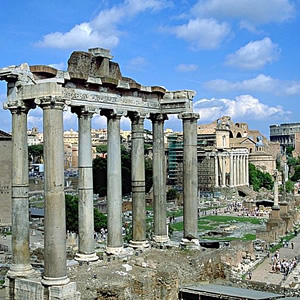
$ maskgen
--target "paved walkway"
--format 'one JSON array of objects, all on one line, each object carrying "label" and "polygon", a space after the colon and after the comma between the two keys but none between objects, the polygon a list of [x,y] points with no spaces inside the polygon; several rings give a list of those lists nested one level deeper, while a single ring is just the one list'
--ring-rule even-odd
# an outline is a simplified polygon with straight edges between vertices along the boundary
[{"label": "paved walkway", "polygon": [[[295,284],[300,282],[298,279],[300,268],[300,261],[296,267],[288,276],[284,281],[284,277],[283,273],[276,273],[272,271],[272,264],[271,259],[272,253],[270,253],[270,257],[265,259],[253,272],[251,280],[255,281],[264,282],[267,284],[275,284],[285,286],[295,285]],[[279,259],[281,260],[284,258],[288,260],[292,259],[296,256],[299,256],[300,252],[300,235],[295,236],[289,243],[289,248],[282,247],[284,248],[279,249]],[[291,244],[292,240],[294,244],[294,249],[291,248]]]}]

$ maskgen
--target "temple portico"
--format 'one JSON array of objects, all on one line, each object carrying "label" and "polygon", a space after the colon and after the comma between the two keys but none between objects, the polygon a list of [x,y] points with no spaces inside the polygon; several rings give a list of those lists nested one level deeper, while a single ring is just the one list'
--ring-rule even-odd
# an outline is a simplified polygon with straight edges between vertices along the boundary
[{"label": "temple portico", "polygon": [[235,149],[231,150],[218,151],[214,152],[215,158],[215,187],[224,187],[228,186],[233,187],[245,185],[249,186],[248,171],[248,156],[249,154],[247,149]]},{"label": "temple portico", "polygon": [[[153,167],[154,223],[153,242],[163,245],[169,241],[166,220],[166,173],[164,139],[164,124],[168,114],[179,114],[183,124],[184,146],[184,239],[193,242],[196,246],[198,241],[197,226],[197,124],[198,114],[193,114],[193,91],[185,90],[172,92],[158,86],[146,87],[129,78],[123,77],[118,64],[110,61],[112,57],[108,50],[97,48],[84,52],[73,52],[68,62],[68,71],[60,71],[48,66],[29,66],[25,64],[0,69],[0,80],[7,81],[7,101],[4,107],[11,110],[13,123],[13,173],[12,182],[13,200],[12,239],[13,263],[9,272],[6,285],[12,298],[25,292],[22,288],[31,282],[15,285],[16,279],[36,277],[34,282],[45,299],[57,299],[51,296],[53,286],[66,299],[79,299],[75,284],[68,278],[66,268],[66,225],[64,179],[63,110],[69,108],[78,115],[79,138],[79,182],[78,186],[79,198],[79,247],[75,259],[88,262],[97,260],[94,247],[93,188],[91,141],[91,118],[97,113],[106,116],[108,136],[107,171],[108,236],[106,252],[110,254],[123,253],[122,224],[122,188],[121,165],[120,120],[122,116],[127,116],[131,119],[132,131],[132,171],[133,237],[130,245],[135,248],[150,247],[146,237],[145,177],[144,152],[144,120],[149,117],[152,121],[153,137]],[[27,116],[28,110],[37,106],[42,107],[43,115],[45,180],[44,185],[45,209],[44,232],[44,273],[41,279],[30,264],[28,200],[28,183]],[[221,185],[227,184],[225,180],[228,156],[217,160],[222,177]]]}]

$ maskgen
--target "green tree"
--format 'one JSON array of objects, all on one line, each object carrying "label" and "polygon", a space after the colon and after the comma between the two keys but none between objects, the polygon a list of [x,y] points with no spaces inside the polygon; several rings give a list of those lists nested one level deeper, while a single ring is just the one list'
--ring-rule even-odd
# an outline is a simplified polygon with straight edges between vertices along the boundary
[{"label": "green tree", "polygon": [[147,194],[150,190],[153,184],[153,177],[152,160],[149,158],[145,158],[145,189]]},{"label": "green tree", "polygon": [[99,153],[107,153],[107,144],[104,144],[96,146],[96,152]]},{"label": "green tree", "polygon": [[294,169],[294,174],[291,178],[291,180],[295,182],[300,179],[300,166],[295,166]]},{"label": "green tree", "polygon": [[265,189],[271,190],[273,187],[273,181],[272,177],[269,173],[265,173],[261,171],[257,168],[251,163],[249,163],[249,181],[250,185],[252,185],[254,190],[258,192],[261,187],[267,188]]},{"label": "green tree", "polygon": [[[78,197],[73,195],[70,195],[66,194],[65,196],[66,212],[66,229],[70,231],[77,232],[78,232]],[[104,214],[98,211],[98,209],[94,208],[94,227],[95,231],[99,232],[101,228],[107,228],[107,216]]]},{"label": "green tree", "polygon": [[286,147],[286,153],[288,156],[292,156],[292,151],[293,153],[294,147],[290,145]]},{"label": "green tree", "polygon": [[285,184],[287,194],[288,193],[290,193],[294,191],[294,182],[293,182],[290,180],[288,180]]},{"label": "green tree", "polygon": [[42,161],[43,153],[43,145],[41,144],[37,145],[34,145],[28,146],[28,151],[29,161],[32,161],[34,163],[38,163]]},{"label": "green tree", "polygon": [[170,188],[167,192],[167,200],[172,200],[177,198],[178,197],[178,193],[176,189],[172,188]]},{"label": "green tree", "polygon": [[[93,178],[94,192],[104,197],[107,193],[107,158],[96,157],[93,162]],[[122,178],[122,194],[127,195],[131,193],[131,154],[129,150],[127,150],[122,144],[121,149],[121,156]],[[145,178],[146,192],[148,192],[152,186],[152,160],[148,158],[145,158]]]},{"label": "green tree", "polygon": [[94,193],[98,194],[103,197],[107,194],[107,158],[97,157],[93,160],[93,185]]}]

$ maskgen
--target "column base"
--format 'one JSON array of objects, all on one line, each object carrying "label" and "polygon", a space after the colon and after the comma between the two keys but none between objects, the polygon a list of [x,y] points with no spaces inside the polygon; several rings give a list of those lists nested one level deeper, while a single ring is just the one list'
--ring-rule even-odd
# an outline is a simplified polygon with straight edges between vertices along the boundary
[{"label": "column base", "polygon": [[136,241],[130,240],[129,245],[131,247],[135,249],[138,248],[146,248],[150,247],[150,243],[147,240],[143,241]]},{"label": "column base", "polygon": [[98,260],[99,258],[96,254],[95,252],[91,254],[89,254],[81,253],[77,252],[74,259],[77,261],[86,262],[93,262]]},{"label": "column base", "polygon": [[200,248],[199,240],[197,239],[191,239],[191,240],[184,238],[183,237],[180,243],[180,246],[183,248],[192,250],[196,250]]},{"label": "column base", "polygon": [[7,273],[7,277],[10,278],[36,278],[40,277],[41,273],[35,270],[34,270],[30,264],[12,264],[9,271]]},{"label": "column base", "polygon": [[165,243],[168,243],[169,241],[169,237],[166,235],[154,235],[153,237],[153,241],[156,243],[163,243],[161,244]]},{"label": "column base", "polygon": [[68,284],[70,281],[70,279],[66,276],[55,278],[43,276],[41,283],[45,286],[62,286]]},{"label": "column base", "polygon": [[123,247],[106,247],[106,251],[105,249],[106,254],[111,255],[119,255],[124,253],[125,252]]}]

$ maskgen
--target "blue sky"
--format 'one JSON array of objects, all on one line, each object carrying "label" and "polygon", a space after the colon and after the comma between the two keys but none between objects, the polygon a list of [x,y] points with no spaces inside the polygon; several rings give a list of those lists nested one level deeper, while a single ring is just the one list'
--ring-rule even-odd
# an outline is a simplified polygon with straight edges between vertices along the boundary
[{"label": "blue sky", "polygon": [[[270,124],[289,122],[299,122],[300,101],[300,0],[169,0],[122,0],[118,1],[98,0],[54,0],[50,1],[30,0],[26,1],[16,0],[14,1],[2,1],[0,13],[0,67],[18,65],[22,63],[52,65],[60,69],[66,69],[68,59],[72,51],[98,47],[110,49],[115,61],[119,63],[123,76],[130,77],[144,85],[161,85],[170,90],[189,89],[197,92],[194,102],[194,110],[200,113],[199,124],[208,123],[224,115],[230,115],[235,122],[248,122],[251,129],[258,129],[268,137]],[[11,131],[11,114],[1,108],[5,101],[6,87],[5,82],[0,82],[0,130]],[[42,114],[40,110],[30,111],[27,127],[37,126],[42,130]],[[65,129],[77,128],[76,117],[66,111],[65,116]],[[181,122],[174,117],[166,122],[166,127],[181,131]],[[93,128],[104,128],[105,120],[101,117],[93,117]],[[123,129],[130,129],[129,120],[122,120]]]}]

